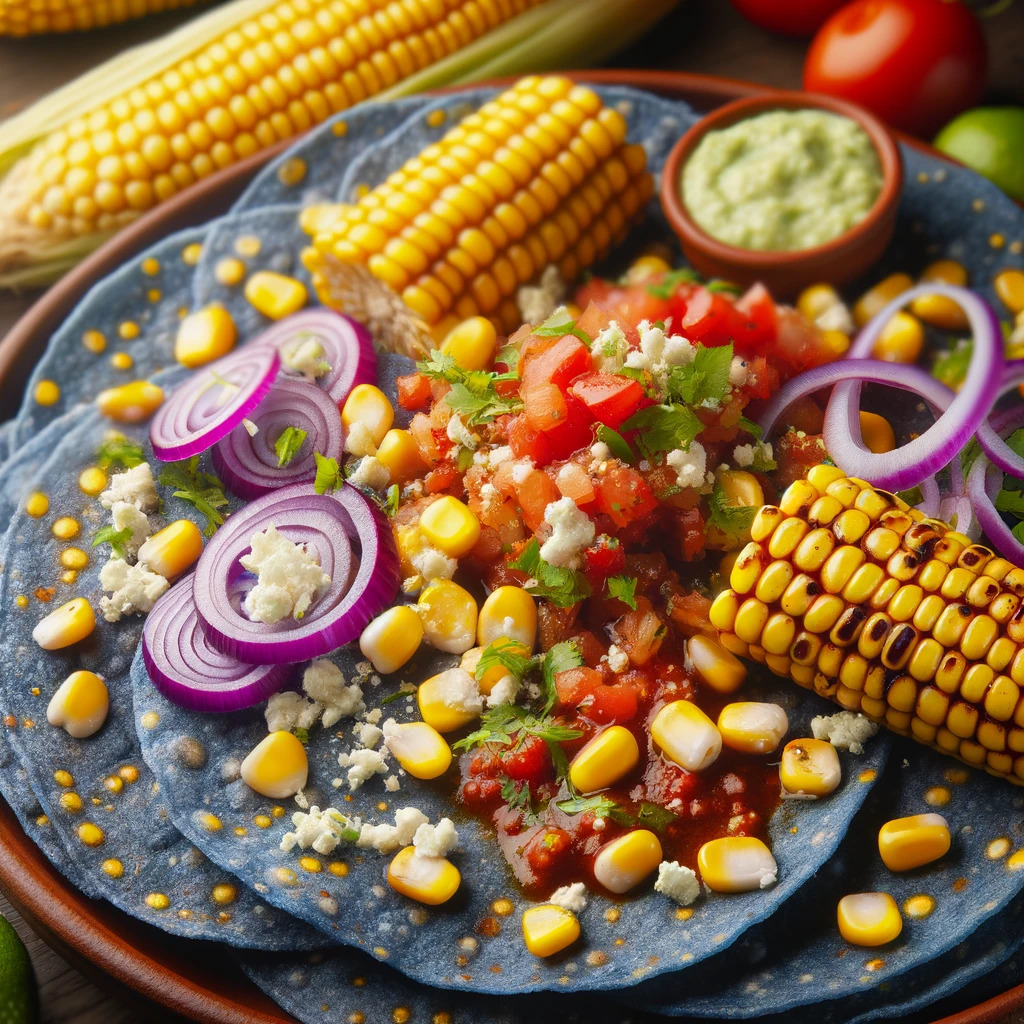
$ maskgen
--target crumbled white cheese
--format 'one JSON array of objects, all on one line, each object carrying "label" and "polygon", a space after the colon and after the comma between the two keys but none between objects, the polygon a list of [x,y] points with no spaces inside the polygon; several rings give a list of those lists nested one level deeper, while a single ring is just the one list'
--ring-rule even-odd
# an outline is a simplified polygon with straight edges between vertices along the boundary
[{"label": "crumbled white cheese", "polygon": [[362,690],[358,683],[347,684],[344,676],[341,671],[334,663],[323,658],[314,662],[304,671],[302,684],[304,690],[309,697],[325,709],[323,715],[323,725],[329,728],[341,718],[354,716],[364,709]]},{"label": "crumbled white cheese", "polygon": [[354,472],[347,479],[352,485],[365,487],[378,491],[383,490],[390,484],[390,470],[373,455],[366,455],[360,461]]},{"label": "crumbled white cheese", "polygon": [[363,849],[373,849],[380,853],[388,853],[411,844],[418,829],[429,821],[426,815],[416,807],[405,807],[397,810],[395,816],[395,825],[382,824],[376,825],[365,823],[361,825],[356,846]]},{"label": "crumbled white cheese", "polygon": [[364,722],[357,726],[356,733],[359,741],[362,746],[369,749],[373,749],[380,740],[383,734],[381,729],[375,725],[368,722]]},{"label": "crumbled white cheese", "polygon": [[583,882],[577,882],[558,888],[549,898],[547,902],[575,913],[582,912],[587,905],[586,888]]},{"label": "crumbled white cheese", "polygon": [[377,774],[382,774],[388,770],[387,761],[388,753],[364,748],[359,748],[352,751],[347,755],[343,754],[339,755],[339,766],[348,768],[346,777],[350,791],[355,791],[360,788],[362,784]]},{"label": "crumbled white cheese", "polygon": [[420,544],[409,553],[409,559],[419,576],[428,583],[438,579],[451,579],[454,575],[458,566],[457,560],[446,555],[439,549],[432,545],[420,534]]},{"label": "crumbled white cheese", "polygon": [[426,823],[420,824],[416,830],[413,840],[416,855],[430,857],[445,857],[449,852],[457,847],[459,839],[458,834],[452,821],[446,817],[442,817],[436,826]]},{"label": "crumbled white cheese", "polygon": [[315,337],[309,335],[301,336],[281,346],[279,352],[282,364],[288,370],[301,374],[311,381],[331,371],[331,366],[324,358],[324,349]]},{"label": "crumbled white cheese", "polygon": [[508,445],[491,448],[484,448],[476,450],[473,457],[474,465],[479,466],[486,470],[493,470],[503,462],[513,458],[513,453]]},{"label": "crumbled white cheese", "polygon": [[244,607],[251,620],[271,624],[289,616],[301,619],[312,603],[324,594],[330,585],[331,579],[322,569],[316,555],[303,544],[295,544],[271,525],[266,530],[253,535],[250,542],[251,551],[238,560],[244,568],[258,576],[258,583],[246,596]]},{"label": "crumbled white cheese", "polygon": [[630,349],[628,340],[616,321],[612,320],[605,328],[601,330],[590,346],[590,350],[593,361],[594,368],[602,372],[617,373],[623,366]]},{"label": "crumbled white cheese", "polygon": [[389,792],[397,792],[400,788],[400,783],[398,777],[393,774],[384,779],[385,789]]},{"label": "crumbled white cheese", "polygon": [[530,473],[535,468],[532,459],[524,457],[515,461],[512,466],[511,475],[513,482],[518,485],[524,484]]},{"label": "crumbled white cheese", "polygon": [[540,548],[540,556],[551,565],[564,568],[578,568],[581,562],[581,552],[593,542],[595,535],[595,527],[590,518],[580,510],[572,498],[565,497],[547,505],[545,512],[545,522],[552,527],[552,534]]},{"label": "crumbled white cheese", "polygon": [[243,418],[242,425],[250,437],[255,437],[259,432],[259,426],[252,420],[247,418]]},{"label": "crumbled white cheese", "polygon": [[299,693],[292,691],[284,691],[274,695],[269,699],[264,713],[269,732],[283,731],[294,732],[297,728],[309,729],[318,721],[322,708],[316,702],[308,700]]},{"label": "crumbled white cheese", "polygon": [[654,886],[655,890],[668,896],[684,907],[693,903],[700,895],[701,891],[700,884],[694,871],[674,861],[663,861],[659,866],[657,879]]},{"label": "crumbled white cheese", "polygon": [[378,707],[367,712],[364,717],[366,722],[374,725],[378,724],[382,716],[382,709]]},{"label": "crumbled white cheese", "polygon": [[519,288],[516,295],[516,301],[522,322],[533,325],[541,323],[554,313],[564,300],[567,288],[555,265],[550,263],[542,273],[537,285],[524,285]]},{"label": "crumbled white cheese", "polygon": [[372,432],[366,424],[357,421],[348,426],[344,447],[345,451],[356,456],[377,456],[377,447]]},{"label": "crumbled white cheese", "polygon": [[590,452],[593,460],[599,463],[608,460],[612,455],[610,447],[604,441],[599,441],[591,446]]},{"label": "crumbled white cheese", "polygon": [[467,671],[459,666],[438,674],[435,679],[439,697],[446,707],[470,714],[479,714],[483,709],[483,699],[476,679]]},{"label": "crumbled white cheese", "polygon": [[155,510],[159,502],[150,465],[145,462],[114,475],[110,478],[108,488],[100,494],[100,503],[104,508],[111,509],[116,502],[125,502],[144,512]]},{"label": "crumbled white cheese", "polygon": [[486,482],[480,486],[479,495],[482,508],[486,510],[495,510],[501,506],[504,502],[504,497],[500,491],[490,482]]},{"label": "crumbled white cheese", "polygon": [[[135,555],[149,538],[151,531],[148,517],[134,505],[123,501],[116,501],[111,508],[112,522],[115,530],[120,531],[128,529],[131,533],[124,547],[130,555]],[[142,556],[143,561],[147,560]]]},{"label": "crumbled white cheese", "polygon": [[741,357],[737,356],[732,359],[730,366],[729,377],[730,385],[735,388],[742,387],[747,381],[749,372],[746,361]]},{"label": "crumbled white cheese", "polygon": [[848,335],[852,335],[856,329],[850,310],[843,302],[837,301],[826,308],[814,321],[815,325],[824,331],[836,331]]},{"label": "crumbled white cheese", "polygon": [[771,460],[773,456],[772,444],[768,443],[757,442],[751,444],[735,446],[733,453],[733,460],[737,466],[744,467],[752,466],[757,460]]},{"label": "crumbled white cheese", "polygon": [[158,599],[170,586],[164,577],[150,571],[145,563],[130,565],[123,559],[112,557],[100,571],[99,580],[101,587],[110,594],[101,598],[100,607],[106,621],[117,622],[124,616],[134,613],[148,613]]},{"label": "crumbled white cheese", "polygon": [[684,488],[690,487],[701,488],[705,485],[706,465],[706,453],[704,448],[699,442],[693,441],[687,450],[679,449],[669,452],[666,458],[666,464],[676,472],[676,481],[678,486]]},{"label": "crumbled white cheese", "polygon": [[453,414],[447,424],[446,432],[449,439],[455,444],[473,451],[479,446],[480,440],[466,425],[458,414]]},{"label": "crumbled white cheese", "polygon": [[348,818],[335,808],[329,807],[322,811],[315,804],[306,812],[296,812],[292,817],[294,831],[285,833],[280,842],[279,847],[283,852],[289,852],[297,846],[302,850],[311,848],[322,855],[328,855],[334,851],[342,840],[345,832],[352,830],[353,824]]},{"label": "crumbled white cheese", "polygon": [[487,697],[486,702],[488,708],[493,708],[500,705],[514,703],[520,687],[520,681],[510,674],[506,674],[495,683]]},{"label": "crumbled white cheese", "polygon": [[621,648],[614,644],[610,645],[606,656],[608,665],[614,673],[618,674],[624,672],[629,668],[630,662],[627,653]]},{"label": "crumbled white cheese", "polygon": [[830,716],[818,716],[812,719],[811,727],[814,738],[828,741],[838,749],[844,749],[854,754],[863,753],[863,744],[878,732],[879,726],[861,714],[849,711],[842,711]]}]

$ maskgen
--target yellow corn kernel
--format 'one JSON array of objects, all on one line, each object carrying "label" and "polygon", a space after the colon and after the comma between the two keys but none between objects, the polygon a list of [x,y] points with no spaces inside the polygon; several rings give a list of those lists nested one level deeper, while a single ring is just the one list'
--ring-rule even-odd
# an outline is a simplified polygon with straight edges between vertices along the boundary
[{"label": "yellow corn kernel", "polygon": [[996,293],[1000,299],[1012,313],[1017,314],[1024,312],[1024,271],[1017,269],[1002,270],[996,277],[994,283]]},{"label": "yellow corn kernel", "polygon": [[866,947],[876,947],[892,941],[899,936],[902,930],[902,919],[896,901],[888,893],[870,892],[847,895],[840,900],[837,909],[837,919],[839,930],[844,940],[854,945]]},{"label": "yellow corn kernel", "polygon": [[838,305],[842,305],[842,300],[832,285],[825,283],[809,285],[799,295],[797,301],[797,310],[808,320],[815,321],[821,316]]},{"label": "yellow corn kernel", "polygon": [[181,519],[172,523],[149,538],[140,546],[138,553],[138,561],[145,564],[154,572],[171,580],[182,573],[197,561],[203,550],[203,538],[197,526],[191,520]]},{"label": "yellow corn kernel", "polygon": [[785,745],[780,764],[780,780],[786,792],[817,797],[824,796],[834,791],[841,781],[841,767],[835,747],[830,743],[815,739],[795,739]]},{"label": "yellow corn kernel", "polygon": [[724,746],[747,753],[769,753],[775,750],[788,729],[788,718],[783,708],[777,704],[757,702],[735,702],[725,706],[720,713],[717,724]]},{"label": "yellow corn kernel", "polygon": [[729,694],[734,692],[742,686],[747,676],[746,666],[734,655],[710,638],[701,634],[696,634],[687,641],[687,655],[694,670],[703,682],[719,693]]},{"label": "yellow corn kernel", "polygon": [[778,869],[776,861],[768,848],[759,838],[743,836],[730,836],[709,841],[703,844],[698,852],[698,869],[703,882],[713,891],[724,893],[734,893],[766,888],[777,882]]},{"label": "yellow corn kernel", "polygon": [[536,604],[529,592],[519,586],[505,585],[497,588],[488,595],[480,609],[477,628],[477,643],[484,647],[496,640],[505,637],[519,642],[529,651],[533,651],[537,629],[537,615]]},{"label": "yellow corn kernel", "polygon": [[[479,716],[479,711],[466,711],[460,702],[453,704],[449,695],[451,687],[449,680],[457,675],[461,681],[465,679],[465,672],[460,666],[435,675],[422,682],[417,689],[417,698],[420,714],[424,722],[442,734],[455,731],[472,722]],[[462,686],[458,686],[461,697]]]},{"label": "yellow corn kernel", "polygon": [[362,631],[359,641],[360,650],[379,674],[388,674],[395,672],[409,661],[419,648],[425,633],[421,617],[409,605],[398,605],[387,610],[370,622]]},{"label": "yellow corn kernel", "polygon": [[787,516],[797,516],[807,511],[820,496],[819,489],[807,480],[796,480],[785,491],[779,501],[779,506]]},{"label": "yellow corn kernel", "polygon": [[758,642],[769,616],[769,611],[766,605],[754,598],[749,598],[741,605],[737,613],[733,631],[744,641],[752,644]]},{"label": "yellow corn kernel", "polygon": [[306,286],[297,279],[271,271],[261,270],[251,275],[244,286],[244,296],[256,310],[271,319],[279,320],[296,312],[305,306],[308,296]]},{"label": "yellow corn kernel", "polygon": [[420,516],[420,529],[432,544],[450,557],[457,558],[466,554],[473,548],[480,536],[481,528],[478,518],[466,504],[451,495],[445,495],[425,508]]},{"label": "yellow corn kernel", "polygon": [[234,348],[237,337],[237,329],[229,312],[221,306],[209,306],[191,313],[180,322],[175,341],[174,355],[177,361],[190,368],[198,367],[222,357]]},{"label": "yellow corn kernel", "polygon": [[96,403],[101,414],[117,422],[126,423],[140,423],[150,418],[162,404],[165,392],[159,386],[148,381],[140,380],[104,390],[97,396]]},{"label": "yellow corn kernel", "polygon": [[938,813],[925,813],[887,821],[881,828],[878,837],[878,846],[881,857],[887,868],[892,871],[907,871],[932,862],[942,857],[948,852],[951,842],[948,821]]},{"label": "yellow corn kernel", "polygon": [[400,764],[410,775],[420,779],[432,779],[443,775],[451,765],[452,751],[448,744],[437,730],[425,722],[410,722],[395,725],[385,731],[385,742]]},{"label": "yellow corn kernel", "polygon": [[305,748],[296,736],[291,732],[281,730],[269,733],[243,760],[240,771],[241,779],[255,792],[272,799],[284,799],[294,795],[305,787],[308,776],[308,761]]},{"label": "yellow corn kernel", "polygon": [[414,846],[408,846],[401,850],[394,858],[389,866],[387,875],[388,883],[395,891],[425,905],[434,906],[445,903],[455,895],[461,883],[459,870],[445,858],[418,854]]},{"label": "yellow corn kernel", "polygon": [[800,518],[790,517],[780,523],[773,533],[768,544],[769,554],[774,558],[788,558],[809,530],[808,524]]},{"label": "yellow corn kernel", "polygon": [[[510,673],[501,663],[495,663],[485,670],[477,680],[480,692],[485,695],[490,695],[494,687]],[[517,640],[506,637],[497,637],[488,645],[509,654],[528,659],[532,651]],[[475,647],[464,653],[459,666],[475,677],[479,663],[486,647]]]},{"label": "yellow corn kernel", "polygon": [[915,316],[899,310],[889,321],[882,330],[872,350],[872,355],[876,358],[886,361],[902,363],[914,363],[920,355],[924,345],[924,330],[919,320]]},{"label": "yellow corn kernel", "polygon": [[719,594],[712,603],[709,613],[709,622],[720,632],[727,632],[732,630],[740,604],[740,600],[735,592],[729,588]]},{"label": "yellow corn kernel", "polygon": [[84,470],[79,474],[78,481],[79,488],[84,494],[92,496],[100,494],[107,486],[107,473],[102,469],[95,466]]},{"label": "yellow corn kernel", "polygon": [[861,410],[859,414],[861,433],[865,446],[872,452],[878,454],[889,452],[894,450],[896,446],[896,440],[894,431],[888,420],[883,416]]},{"label": "yellow corn kernel", "polygon": [[553,903],[528,908],[523,914],[522,923],[524,941],[529,952],[538,957],[548,957],[560,952],[576,941],[580,934],[580,925],[575,913]]},{"label": "yellow corn kernel", "polygon": [[405,484],[422,474],[427,468],[422,458],[419,447],[409,430],[393,428],[386,432],[377,449],[376,457],[387,469],[392,483]]},{"label": "yellow corn kernel", "polygon": [[722,738],[715,723],[694,703],[684,700],[678,700],[669,703],[660,709],[650,726],[651,737],[669,759],[689,771],[698,771],[707,767],[715,761],[721,752]]},{"label": "yellow corn kernel", "polygon": [[89,636],[94,630],[96,621],[93,609],[84,598],[75,598],[56,609],[38,622],[32,631],[33,639],[43,650],[58,650],[69,646]]},{"label": "yellow corn kernel", "polygon": [[26,499],[24,507],[26,514],[33,518],[40,518],[48,512],[50,505],[49,499],[47,495],[41,492],[34,492]]},{"label": "yellow corn kernel", "polygon": [[889,302],[913,286],[913,280],[906,273],[893,273],[863,294],[853,308],[854,319],[857,326],[863,326]]},{"label": "yellow corn kernel", "polygon": [[484,370],[490,367],[494,358],[497,342],[497,333],[491,321],[483,316],[473,316],[457,324],[446,336],[440,346],[440,351],[454,359],[457,366],[467,370]]},{"label": "yellow corn kernel", "polygon": [[835,466],[825,463],[821,463],[810,468],[807,473],[807,481],[820,495],[829,492],[829,488],[833,485],[845,480],[845,475],[842,470]]},{"label": "yellow corn kernel", "polygon": [[66,678],[55,692],[47,707],[47,720],[51,725],[64,728],[70,736],[79,739],[93,735],[101,728],[106,719],[109,708],[109,695],[102,677],[88,671],[76,671]]},{"label": "yellow corn kernel", "polygon": [[462,587],[448,580],[437,580],[425,588],[418,599],[416,610],[422,621],[425,640],[436,648],[454,654],[462,654],[474,646],[477,629],[478,610],[474,598]]},{"label": "yellow corn kernel", "polygon": [[794,571],[791,563],[785,560],[778,560],[771,563],[762,573],[755,586],[754,597],[766,604],[772,604],[779,600],[793,579]]},{"label": "yellow corn kernel", "polygon": [[[919,297],[911,303],[911,311],[921,319],[935,327],[949,331],[964,330],[968,324],[966,315],[958,303],[944,295],[933,294]],[[937,281],[962,287],[967,284],[967,272],[963,265],[953,260],[939,260],[927,266],[920,276],[921,282]]]},{"label": "yellow corn kernel", "polygon": [[661,256],[654,254],[645,254],[635,259],[626,272],[626,281],[630,284],[642,283],[651,279],[654,275],[668,273],[672,270],[671,265]]},{"label": "yellow corn kernel", "polygon": [[837,359],[844,355],[849,349],[851,341],[849,335],[842,331],[831,329],[822,331],[822,342],[833,359]]},{"label": "yellow corn kernel", "polygon": [[662,848],[658,837],[649,830],[639,829],[627,833],[608,843],[598,852],[593,865],[594,876],[599,883],[612,893],[622,894],[635,887],[657,868],[662,859]]},{"label": "yellow corn kernel", "polygon": [[341,416],[343,424],[347,430],[355,423],[360,423],[370,431],[374,444],[379,447],[392,426],[394,418],[394,410],[388,397],[376,386],[368,384],[360,384],[351,391],[342,408]]},{"label": "yellow corn kernel", "polygon": [[46,407],[53,406],[59,401],[61,392],[58,384],[51,380],[44,379],[39,381],[36,386],[34,392],[34,399],[37,404]]},{"label": "yellow corn kernel", "polygon": [[607,788],[631,771],[639,761],[639,748],[633,733],[623,726],[613,725],[601,731],[578,752],[570,766],[569,779],[579,792],[586,794]]}]

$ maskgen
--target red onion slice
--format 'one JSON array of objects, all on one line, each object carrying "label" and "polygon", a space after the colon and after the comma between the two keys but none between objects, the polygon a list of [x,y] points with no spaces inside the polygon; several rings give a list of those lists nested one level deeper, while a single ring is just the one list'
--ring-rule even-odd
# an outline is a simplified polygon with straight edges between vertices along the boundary
[{"label": "red onion slice", "polygon": [[147,671],[157,689],[171,701],[189,709],[202,712],[231,712],[252,706],[284,688],[291,674],[290,667],[281,665],[259,666],[243,663],[217,650],[209,644],[200,626],[193,598],[193,583],[190,576],[176,584],[159,599],[147,617],[142,636],[142,654]]},{"label": "red onion slice", "polygon": [[1024,546],[1017,539],[994,505],[994,496],[1002,486],[1002,470],[981,455],[975,462],[968,477],[967,485],[968,495],[977,518],[988,539],[1003,556],[1017,565],[1024,565]]},{"label": "red onion slice", "polygon": [[[1024,479],[1024,460],[1012,450],[999,434],[1003,432],[997,424],[998,414],[979,425],[977,433],[979,444],[987,457],[1004,472],[1020,479]],[[1006,363],[998,392],[997,399],[1018,388],[1024,381],[1024,360],[1014,360]]]},{"label": "red onion slice", "polygon": [[[400,584],[399,562],[390,527],[378,508],[353,487],[346,485],[334,494],[317,495],[309,484],[299,484],[268,494],[231,516],[205,548],[194,573],[194,597],[202,627],[211,645],[232,657],[255,664],[280,664],[317,658],[356,639],[368,622],[391,604]],[[251,536],[272,526],[294,543],[306,543],[318,556],[320,565],[332,581],[325,594],[315,602],[300,621],[290,618],[271,624],[251,621],[242,610],[245,595],[256,579],[244,571],[238,560],[250,550]]]},{"label": "red onion slice", "polygon": [[238,425],[258,406],[270,389],[280,366],[279,356],[274,349],[241,349],[199,370],[174,391],[157,412],[150,427],[150,438],[155,456],[162,461],[180,460],[204,452]]},{"label": "red onion slice", "polygon": [[[252,436],[242,423],[216,444],[211,454],[217,475],[233,493],[247,500],[254,499],[280,487],[302,482],[312,482],[316,475],[315,452],[339,459],[343,452],[344,434],[338,408],[328,395],[304,379],[280,375],[251,418],[259,430]],[[279,466],[275,443],[287,427],[302,429],[307,435],[294,458],[285,466]]]},{"label": "red onion slice", "polygon": [[317,383],[340,407],[354,387],[362,383],[377,384],[377,359],[369,332],[357,321],[324,307],[313,307],[299,312],[276,323],[248,344],[246,348],[270,347],[280,353],[285,372],[294,372],[289,369],[287,355],[290,345],[309,339],[318,342],[322,348],[324,361],[330,365],[330,370],[316,379]]}]

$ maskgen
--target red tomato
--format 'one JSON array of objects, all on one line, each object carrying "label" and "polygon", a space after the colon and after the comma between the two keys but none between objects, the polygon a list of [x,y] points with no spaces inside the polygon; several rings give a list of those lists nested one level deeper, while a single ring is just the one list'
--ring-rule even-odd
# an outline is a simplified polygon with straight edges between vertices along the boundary
[{"label": "red tomato", "polygon": [[604,686],[603,675],[600,671],[585,667],[579,667],[563,670],[555,675],[555,686],[559,704],[566,707],[575,707],[585,698]]},{"label": "red tomato", "polygon": [[733,4],[748,20],[767,30],[789,35],[802,36],[811,36],[830,15],[838,9],[847,0],[732,0]]},{"label": "red tomato", "polygon": [[612,467],[601,480],[597,487],[597,504],[599,509],[610,517],[617,526],[622,527],[650,515],[658,506],[658,502],[651,489],[642,476],[629,467]]},{"label": "red tomato", "polygon": [[537,465],[544,465],[548,462],[560,459],[566,459],[581,449],[592,445],[594,437],[592,419],[585,406],[572,394],[568,392],[565,396],[566,415],[563,420],[545,430],[544,435],[547,441],[549,456],[546,462],[537,461]]},{"label": "red tomato", "polygon": [[423,374],[416,373],[398,377],[396,381],[398,402],[403,409],[410,410],[422,409],[431,400],[431,390],[430,379]]},{"label": "red tomato", "polygon": [[500,755],[503,762],[504,772],[510,779],[526,781],[532,786],[537,786],[551,778],[553,769],[545,741],[535,736],[526,736],[515,748]]},{"label": "red tomato", "polygon": [[546,434],[531,425],[525,415],[516,415],[508,419],[506,432],[508,443],[517,459],[528,458],[541,467],[551,462],[551,448]]},{"label": "red tomato", "polygon": [[987,62],[986,43],[975,15],[964,3],[945,0],[854,0],[828,19],[813,40],[806,59],[803,82],[806,90],[830,94],[864,105],[893,126],[928,137],[959,112],[977,104],[985,88]]},{"label": "red tomato", "polygon": [[599,537],[594,546],[586,549],[583,554],[584,572],[592,587],[599,592],[603,588],[604,582],[609,576],[622,574],[625,570],[626,562],[624,546],[616,540]]},{"label": "red tomato", "polygon": [[741,354],[748,355],[764,354],[776,339],[777,331],[777,321],[775,304],[769,292],[761,283],[754,285],[736,301],[735,307],[743,316],[742,325],[734,337],[736,351]]},{"label": "red tomato", "polygon": [[539,339],[549,343],[543,347],[531,345],[528,352],[524,349],[519,374],[526,386],[549,382],[564,390],[574,378],[590,370],[591,362],[589,350],[579,339],[570,334],[556,339]]},{"label": "red tomato", "polygon": [[635,380],[608,373],[590,373],[576,380],[570,387],[570,393],[580,400],[595,420],[616,429],[627,419],[645,405],[650,404],[646,399],[642,386]]},{"label": "red tomato", "polygon": [[[578,326],[593,338],[597,333],[592,328],[597,317],[592,312],[588,317],[586,308],[590,302],[606,311],[609,319],[615,319],[624,332],[629,333],[628,329],[644,319],[654,322],[667,319],[669,301],[655,293],[658,289],[654,280],[645,285],[622,286],[612,282],[594,277],[577,291],[575,301],[585,312],[578,322]],[[650,287],[656,288],[654,293]]]},{"label": "red tomato", "polygon": [[630,721],[636,716],[638,707],[636,691],[629,684],[619,683],[596,688],[593,692],[593,699],[585,708],[586,715],[593,721],[601,724]]},{"label": "red tomato", "polygon": [[676,298],[682,301],[683,308],[679,320],[678,330],[688,339],[712,347],[726,344],[742,332],[744,319],[727,296],[719,292],[712,292],[701,286],[691,290],[688,295],[677,294]]}]

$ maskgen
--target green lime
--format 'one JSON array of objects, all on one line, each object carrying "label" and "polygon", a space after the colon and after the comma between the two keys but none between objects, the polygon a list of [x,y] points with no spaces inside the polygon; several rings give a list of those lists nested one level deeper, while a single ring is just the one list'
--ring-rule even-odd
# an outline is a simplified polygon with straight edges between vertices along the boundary
[{"label": "green lime", "polygon": [[27,950],[12,925],[0,915],[0,1024],[33,1024],[37,1019],[37,986]]},{"label": "green lime", "polygon": [[958,116],[940,131],[934,142],[936,148],[963,163],[991,180],[1013,198],[1024,202],[1024,107],[977,107]]}]

